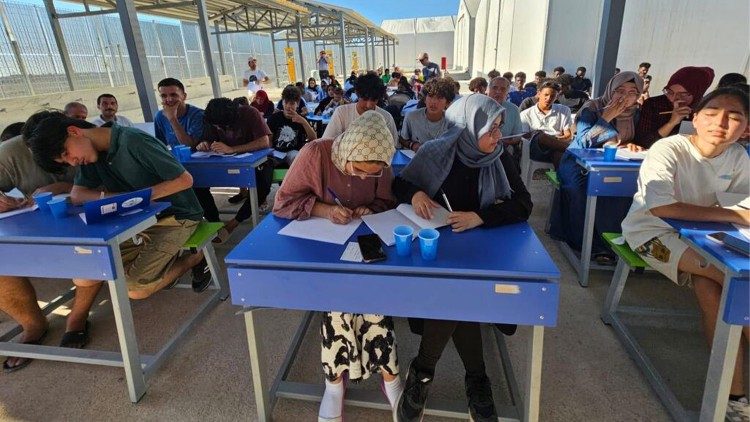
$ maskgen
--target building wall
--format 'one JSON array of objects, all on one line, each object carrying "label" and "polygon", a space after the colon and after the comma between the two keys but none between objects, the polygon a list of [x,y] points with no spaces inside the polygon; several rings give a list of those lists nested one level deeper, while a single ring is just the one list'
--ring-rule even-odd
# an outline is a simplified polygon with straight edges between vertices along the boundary
[{"label": "building wall", "polygon": [[[594,67],[602,9],[602,0],[578,0],[574,2],[567,2],[551,1],[549,9],[543,67],[547,72],[551,72],[554,67],[563,66],[567,73],[574,74],[577,67],[584,65],[592,76]],[[629,2],[634,0],[627,0],[626,9]]]}]

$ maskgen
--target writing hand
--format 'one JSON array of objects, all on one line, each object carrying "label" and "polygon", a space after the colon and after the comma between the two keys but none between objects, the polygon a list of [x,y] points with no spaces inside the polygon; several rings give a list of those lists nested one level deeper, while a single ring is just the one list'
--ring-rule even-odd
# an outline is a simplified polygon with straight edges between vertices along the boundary
[{"label": "writing hand", "polygon": [[433,218],[433,214],[432,210],[438,208],[439,204],[434,201],[423,191],[420,191],[413,195],[412,200],[412,206],[415,212],[419,217],[424,218],[429,220]]},{"label": "writing hand", "polygon": [[454,232],[462,232],[479,226],[483,224],[483,221],[476,212],[453,212],[448,215],[447,221],[451,226]]}]

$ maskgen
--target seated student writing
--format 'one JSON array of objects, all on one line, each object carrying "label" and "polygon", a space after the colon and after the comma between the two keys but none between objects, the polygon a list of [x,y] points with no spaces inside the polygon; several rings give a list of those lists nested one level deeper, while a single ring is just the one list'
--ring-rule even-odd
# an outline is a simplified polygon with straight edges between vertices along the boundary
[{"label": "seated student writing", "polygon": [[286,154],[285,158],[281,160],[274,159],[276,168],[288,168],[306,142],[311,141],[317,138],[316,133],[306,118],[296,112],[301,96],[299,91],[296,87],[289,85],[282,92],[282,100],[284,107],[282,111],[275,112],[268,120],[268,126],[272,135],[271,145],[275,150]]},{"label": "seated student writing", "polygon": [[[204,129],[200,143],[195,147],[199,151],[211,151],[224,154],[238,154],[255,151],[270,147],[269,136],[271,132],[264,121],[261,115],[255,108],[248,106],[239,106],[227,98],[216,98],[209,101],[204,113]],[[255,168],[258,200],[260,204],[265,202],[266,197],[269,193],[272,180],[273,166],[269,163],[265,163]],[[243,204],[234,218],[225,223],[224,230],[220,231],[217,242],[226,240],[231,232],[242,222],[248,219],[251,215],[251,207],[249,198],[245,198]],[[214,201],[213,196],[209,196],[204,199]],[[214,202],[211,207],[216,207]]]},{"label": "seated student writing", "polygon": [[[349,125],[346,131],[335,139],[320,139],[310,143],[301,150],[276,195],[273,213],[281,218],[306,219],[314,216],[325,218],[337,224],[345,224],[363,215],[385,211],[395,205],[391,193],[392,172],[389,166],[395,152],[392,135],[381,115],[375,111],[366,111]],[[392,318],[380,315],[327,312],[323,317],[321,330],[322,336],[321,355],[326,387],[319,411],[319,421],[341,421],[345,386],[342,380],[347,372],[349,379],[356,382],[368,378],[379,371],[384,379],[383,389],[390,404],[394,406],[401,391]]]},{"label": "seated student writing", "polygon": [[556,81],[549,79],[541,83],[536,93],[537,103],[533,106],[522,111],[520,115],[523,133],[535,131],[528,136],[530,144],[529,148],[530,154],[529,158],[534,160],[553,163],[557,170],[561,157],[568,147],[572,138],[571,128],[572,124],[570,109],[564,105],[555,103],[561,87]]},{"label": "seated student writing", "polygon": [[[394,181],[393,190],[399,202],[411,203],[418,216],[429,219],[440,204],[448,208],[441,195],[444,191],[453,210],[447,219],[454,232],[461,232],[481,226],[490,227],[526,221],[531,213],[532,205],[531,198],[523,183],[512,159],[499,140],[502,136],[504,109],[497,102],[485,95],[474,93],[455,101],[446,112],[446,118],[452,126],[444,135],[423,145],[412,160]],[[448,341],[452,338],[466,370],[465,382],[470,414],[474,421],[498,421],[483,358],[481,333],[479,323],[454,321],[424,320],[423,333],[418,355],[411,363],[405,383],[404,392],[398,404],[398,421],[419,421],[422,417],[429,387],[434,376],[435,368]],[[503,326],[503,330],[510,334],[515,330],[515,326]]]},{"label": "seated student writing", "polygon": [[[176,282],[181,275],[200,263],[203,258],[202,253],[192,254],[177,258],[179,252],[202,218],[202,209],[191,189],[192,177],[176,160],[163,143],[139,130],[115,125],[110,128],[99,128],[87,122],[54,115],[41,122],[35,131],[30,142],[35,162],[49,172],[58,172],[68,166],[76,167],[77,171],[70,199],[77,204],[102,198],[108,195],[148,188],[152,189],[152,199],[168,201],[172,204],[159,217],[159,222],[137,235],[142,240],[138,245],[131,238],[120,245],[130,299],[143,299]],[[193,288],[199,291],[205,290],[211,279],[210,273],[194,273]],[[101,281],[76,279],[74,285],[88,287],[101,283]]]},{"label": "seated student writing", "polygon": [[[736,141],[750,132],[748,124],[748,86],[740,87],[720,88],[707,95],[695,108],[692,121],[696,131],[695,135],[674,135],[660,140],[651,147],[640,169],[638,181],[638,189],[629,212],[622,224],[622,232],[629,245],[654,269],[660,272],[679,285],[692,287],[697,298],[708,343],[712,344],[720,304],[725,274],[689,246],[663,218],[697,221],[733,223],[746,226],[750,225],[750,211],[743,209],[730,209],[717,206],[717,193],[730,192],[750,195],[750,157]],[[742,414],[747,418],[750,412],[742,364],[747,354],[747,342],[750,329],[746,324],[742,329],[744,336],[735,365],[729,400],[729,411]]]}]

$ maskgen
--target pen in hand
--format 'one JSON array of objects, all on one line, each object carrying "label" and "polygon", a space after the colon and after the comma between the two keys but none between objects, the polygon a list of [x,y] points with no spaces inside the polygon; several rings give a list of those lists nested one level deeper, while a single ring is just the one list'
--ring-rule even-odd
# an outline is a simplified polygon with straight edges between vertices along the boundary
[{"label": "pen in hand", "polygon": [[453,210],[448,200],[447,196],[443,190],[441,189],[440,188],[441,195],[446,205],[449,212],[453,212]]},{"label": "pen in hand", "polygon": [[346,208],[342,203],[336,194],[331,188],[327,188],[328,192],[332,195],[333,198],[335,203],[339,206]]}]

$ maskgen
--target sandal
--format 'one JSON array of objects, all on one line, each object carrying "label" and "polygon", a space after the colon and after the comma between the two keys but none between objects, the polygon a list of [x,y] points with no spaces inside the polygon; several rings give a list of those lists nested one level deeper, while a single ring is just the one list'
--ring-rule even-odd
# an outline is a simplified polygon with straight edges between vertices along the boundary
[{"label": "sandal", "polygon": [[217,233],[215,238],[211,241],[216,244],[220,244],[226,242],[230,236],[231,234],[226,227],[222,227]]},{"label": "sandal", "polygon": [[[9,362],[10,357],[4,361],[3,366],[3,371],[6,373],[11,373],[19,370],[24,368],[34,360],[30,358],[20,358],[22,359],[20,364],[13,366],[9,366],[8,362]],[[45,339],[48,333],[48,328],[46,328],[42,335],[36,340],[32,341],[25,342],[22,344],[37,345],[41,345]]]},{"label": "sandal", "polygon": [[90,325],[88,319],[83,330],[65,332],[60,343],[60,347],[80,349],[84,348],[87,343],[89,339],[89,335]]}]

